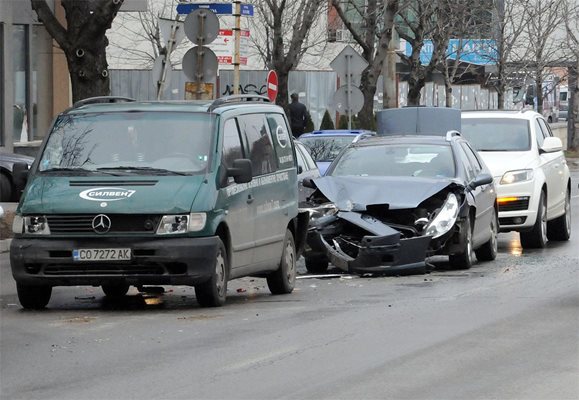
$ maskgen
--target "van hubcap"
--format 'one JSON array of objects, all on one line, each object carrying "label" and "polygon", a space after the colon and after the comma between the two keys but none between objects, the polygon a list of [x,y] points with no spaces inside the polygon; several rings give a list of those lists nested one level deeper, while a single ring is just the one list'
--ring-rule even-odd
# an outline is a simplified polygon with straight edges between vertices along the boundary
[{"label": "van hubcap", "polygon": [[216,276],[216,288],[219,295],[222,296],[223,294],[224,289],[225,273],[225,262],[222,254],[220,250],[216,258],[216,268],[215,272]]},{"label": "van hubcap", "polygon": [[293,247],[289,242],[286,246],[285,257],[285,262],[287,270],[286,269],[286,274],[288,282],[292,282],[295,276],[296,272],[295,263],[295,259]]}]

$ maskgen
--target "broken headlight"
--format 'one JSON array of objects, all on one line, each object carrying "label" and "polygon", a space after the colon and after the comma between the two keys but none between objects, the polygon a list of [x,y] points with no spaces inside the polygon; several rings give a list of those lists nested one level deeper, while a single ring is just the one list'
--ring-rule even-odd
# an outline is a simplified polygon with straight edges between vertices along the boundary
[{"label": "broken headlight", "polygon": [[191,213],[187,215],[167,215],[163,216],[157,230],[157,234],[161,235],[172,234],[180,234],[188,232],[198,232],[205,228],[206,220],[206,213]]},{"label": "broken headlight", "polygon": [[454,225],[458,216],[459,208],[459,203],[457,197],[452,193],[450,193],[445,202],[436,216],[429,224],[426,228],[424,233],[427,237],[429,235],[435,238],[439,237],[448,232]]},{"label": "broken headlight", "polygon": [[47,220],[45,216],[27,216],[23,217],[19,215],[15,215],[13,222],[13,232],[16,234],[21,234],[46,235],[50,235],[50,231]]},{"label": "broken headlight", "polygon": [[328,216],[335,215],[338,211],[337,206],[333,203],[326,203],[316,207],[308,208],[304,209],[309,213],[311,219],[317,219],[324,216]]}]

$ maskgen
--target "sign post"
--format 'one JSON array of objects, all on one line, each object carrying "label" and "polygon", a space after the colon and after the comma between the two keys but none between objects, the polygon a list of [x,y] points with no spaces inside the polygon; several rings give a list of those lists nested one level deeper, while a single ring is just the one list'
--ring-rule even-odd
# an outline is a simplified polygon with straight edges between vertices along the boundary
[{"label": "sign post", "polygon": [[275,102],[276,96],[277,98],[278,88],[278,78],[277,74],[274,70],[270,70],[268,73],[267,78],[267,95],[271,102]]},{"label": "sign post", "polygon": [[345,111],[348,115],[348,129],[352,129],[351,125],[352,121],[352,114],[360,111],[363,106],[364,101],[363,94],[357,86],[359,83],[362,72],[367,68],[368,62],[357,53],[352,47],[347,45],[330,64],[332,68],[338,75],[341,81],[347,82],[339,88],[334,95],[333,99],[337,110],[340,112]]}]

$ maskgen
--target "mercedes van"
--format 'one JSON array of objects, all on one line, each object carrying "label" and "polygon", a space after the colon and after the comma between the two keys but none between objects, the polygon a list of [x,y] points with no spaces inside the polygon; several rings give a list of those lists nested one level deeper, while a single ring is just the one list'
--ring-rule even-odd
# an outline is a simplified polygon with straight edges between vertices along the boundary
[{"label": "mercedes van", "polygon": [[241,95],[222,98],[212,102],[137,102],[131,99],[114,97],[91,98],[79,102],[56,118],[30,171],[23,166],[16,166],[17,184],[24,189],[13,226],[15,236],[11,244],[10,261],[20,303],[24,308],[41,309],[49,303],[53,286],[99,285],[108,297],[124,296],[131,285],[193,285],[200,306],[220,306],[225,304],[228,280],[245,276],[265,277],[272,294],[292,293],[296,276],[296,262],[306,237],[308,214],[298,214],[297,166],[294,146],[283,109],[270,103],[266,97]]}]

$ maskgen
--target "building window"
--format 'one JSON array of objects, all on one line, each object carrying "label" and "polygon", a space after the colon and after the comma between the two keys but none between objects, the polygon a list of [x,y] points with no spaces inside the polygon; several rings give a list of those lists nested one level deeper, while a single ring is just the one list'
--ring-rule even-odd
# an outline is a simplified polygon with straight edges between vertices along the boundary
[{"label": "building window", "polygon": [[27,106],[27,83],[28,45],[27,46],[28,39],[27,30],[25,25],[13,25],[12,30],[12,46],[13,68],[13,83],[14,87],[13,108],[13,138],[14,142],[22,142],[28,141]]}]

